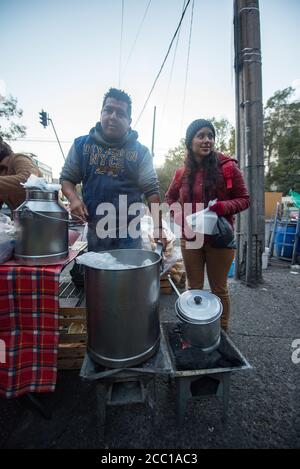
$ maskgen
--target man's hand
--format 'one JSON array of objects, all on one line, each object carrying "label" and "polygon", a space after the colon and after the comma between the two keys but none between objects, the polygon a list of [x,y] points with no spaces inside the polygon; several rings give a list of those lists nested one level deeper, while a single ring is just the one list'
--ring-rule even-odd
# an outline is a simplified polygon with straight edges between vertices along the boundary
[{"label": "man's hand", "polygon": [[87,220],[88,215],[88,211],[86,205],[82,201],[77,194],[76,189],[76,185],[71,182],[67,180],[62,180],[62,191],[68,200],[70,204],[70,211],[77,221],[81,220],[84,224]]},{"label": "man's hand", "polygon": [[86,206],[80,198],[76,196],[70,200],[70,211],[77,221],[81,220],[82,222],[86,222],[87,220],[88,215],[88,211]]},{"label": "man's hand", "polygon": [[153,221],[154,225],[154,232],[153,232],[155,243],[159,240],[162,244],[163,246],[163,250],[165,250],[167,245],[167,241],[165,232],[162,227],[162,213],[159,208],[160,208],[160,198],[159,193],[155,193],[148,197],[147,198],[148,204]]},{"label": "man's hand", "polygon": [[157,227],[155,228],[154,229],[154,239],[156,243],[159,242],[162,244],[164,252],[166,250],[167,244],[166,234],[163,228],[161,227]]}]

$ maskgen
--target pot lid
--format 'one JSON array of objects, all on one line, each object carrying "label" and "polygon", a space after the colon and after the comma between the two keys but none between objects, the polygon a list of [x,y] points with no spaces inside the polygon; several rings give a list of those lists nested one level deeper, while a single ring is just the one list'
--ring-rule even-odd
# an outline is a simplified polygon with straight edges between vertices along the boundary
[{"label": "pot lid", "polygon": [[209,292],[202,290],[195,290],[189,290],[180,295],[179,299],[177,301],[177,310],[181,317],[189,322],[198,323],[207,323],[211,322],[221,316],[222,312],[222,305],[220,299],[215,295]]}]

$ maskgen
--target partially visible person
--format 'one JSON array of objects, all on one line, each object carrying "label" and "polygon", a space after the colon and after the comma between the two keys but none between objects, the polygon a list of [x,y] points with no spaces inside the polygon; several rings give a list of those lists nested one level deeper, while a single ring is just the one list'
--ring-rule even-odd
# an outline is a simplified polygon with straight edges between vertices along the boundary
[{"label": "partially visible person", "polygon": [[[130,221],[135,217],[128,214],[128,209],[131,204],[142,202],[142,195],[146,197],[148,204],[160,203],[158,180],[153,164],[153,159],[148,149],[138,141],[138,135],[136,131],[131,129],[131,116],[132,104],[130,96],[122,90],[111,88],[104,96],[99,122],[86,135],[76,138],[70,150],[60,176],[62,191],[69,201],[72,214],[84,221],[88,221],[88,250],[93,251],[101,251],[105,250],[141,247],[141,236],[135,238],[121,231],[128,228]],[[116,229],[111,233],[103,231],[103,237],[99,237],[98,226],[104,215],[99,213],[99,207],[104,203],[112,205],[116,211]],[[159,232],[159,238],[165,243],[162,237],[161,217],[156,227]],[[76,185],[82,183],[82,201],[76,191]],[[125,207],[121,207],[120,196],[127,196],[127,202]]]},{"label": "partially visible person", "polygon": [[12,212],[14,210],[23,203],[26,197],[26,191],[20,183],[25,183],[29,176],[33,174],[39,177],[43,177],[39,169],[29,156],[19,153],[14,153],[9,145],[0,137],[0,208],[4,203],[9,207]]},{"label": "partially visible person", "polygon": [[212,123],[204,119],[199,119],[192,122],[187,129],[185,138],[186,154],[184,166],[176,170],[174,177],[166,194],[166,200],[169,205],[179,202],[182,208],[182,212],[175,214],[175,222],[183,226],[183,238],[180,243],[187,276],[188,288],[193,289],[203,289],[205,265],[211,290],[215,294],[220,298],[223,308],[221,319],[221,326],[227,331],[230,313],[230,303],[227,284],[227,277],[235,255],[235,250],[231,248],[216,248],[212,246],[212,240],[210,236],[205,235],[202,247],[195,249],[188,249],[187,240],[194,234],[185,230],[186,224],[183,215],[185,203],[192,204],[192,213],[197,212],[196,203],[203,203],[206,209],[210,200],[218,199],[216,203],[210,207],[210,210],[215,211],[218,216],[224,216],[233,227],[234,215],[248,208],[250,203],[249,196],[242,174],[237,165],[235,159],[226,156],[214,149],[215,141],[215,129]]}]

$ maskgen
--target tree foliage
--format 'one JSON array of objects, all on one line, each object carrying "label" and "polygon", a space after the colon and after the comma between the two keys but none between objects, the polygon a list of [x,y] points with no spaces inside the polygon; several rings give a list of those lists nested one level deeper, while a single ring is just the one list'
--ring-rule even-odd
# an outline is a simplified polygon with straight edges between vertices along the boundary
[{"label": "tree foliage", "polygon": [[184,140],[182,138],[178,146],[174,148],[169,150],[167,155],[163,166],[157,169],[157,173],[159,181],[160,187],[160,195],[162,199],[163,199],[173,177],[176,170],[177,169],[182,166],[184,161],[186,150]]},{"label": "tree foliage", "polygon": [[[293,95],[295,90],[291,86],[282,90],[277,91],[268,100],[264,109],[264,149],[266,172],[266,177],[265,182],[266,190],[277,190],[287,194],[290,189],[300,192],[300,101],[292,100]],[[168,187],[177,168],[183,165],[185,153],[185,146],[183,138],[178,146],[169,150],[163,166],[157,170],[161,189],[161,197],[163,198]],[[210,120],[216,128],[216,149],[228,155],[235,156],[235,130],[231,123],[225,118],[217,120],[213,116]]]},{"label": "tree foliage", "polygon": [[300,101],[290,101],[295,91],[291,86],[282,90],[276,91],[272,97],[267,102],[264,111],[264,145],[266,172],[266,190],[275,189],[287,194],[290,188],[300,192]]},{"label": "tree foliage", "polygon": [[[160,185],[160,194],[162,199],[163,199],[176,170],[183,165],[186,152],[186,149],[184,139],[182,139],[179,144],[179,145],[174,148],[169,150],[163,166],[157,169],[157,173]],[[225,117],[219,120],[212,118],[210,120],[213,124],[216,130],[216,141],[215,146],[217,150],[229,155],[234,156],[235,152],[235,129]]]},{"label": "tree foliage", "polygon": [[23,137],[26,133],[26,127],[15,122],[11,120],[13,119],[22,117],[23,113],[22,109],[18,108],[17,103],[17,99],[10,95],[7,97],[0,95],[0,135],[4,140],[6,139],[13,140],[19,137]]},{"label": "tree foliage", "polygon": [[213,123],[216,131],[216,139],[215,146],[220,152],[224,153],[233,157],[235,154],[235,128],[226,118],[222,118],[218,120],[213,117],[209,120]]}]

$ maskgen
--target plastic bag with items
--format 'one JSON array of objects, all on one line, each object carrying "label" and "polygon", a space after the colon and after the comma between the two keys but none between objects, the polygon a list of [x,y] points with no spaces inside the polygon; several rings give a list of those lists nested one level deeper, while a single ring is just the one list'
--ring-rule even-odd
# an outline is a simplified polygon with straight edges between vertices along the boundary
[{"label": "plastic bag with items", "polygon": [[3,214],[0,214],[0,264],[4,263],[12,258],[14,249],[15,241],[15,229],[13,223],[9,217]]},{"label": "plastic bag with items", "polygon": [[[181,278],[182,276],[182,271],[184,270],[182,258],[181,250],[177,242],[175,233],[171,229],[170,224],[167,220],[163,218],[162,221],[162,225],[166,242],[166,247],[163,253],[163,265],[161,273],[160,272],[161,277],[168,272],[170,272],[173,279],[173,274]],[[153,232],[153,218],[149,215],[144,215],[141,220],[142,244],[143,249],[152,250],[156,250],[156,243],[154,239]]]},{"label": "plastic bag with items", "polygon": [[46,179],[42,177],[37,177],[36,175],[32,174],[31,174],[25,183],[19,183],[26,189],[30,189],[29,188],[42,190],[43,191],[57,191],[61,188],[61,184],[53,184],[47,183]]},{"label": "plastic bag with items", "polygon": [[[141,227],[142,245],[143,249],[154,250],[156,249],[156,243],[154,239],[154,226],[152,217],[149,215],[144,215],[141,219]],[[164,233],[166,240],[166,249],[164,252],[164,256],[167,257],[171,254],[176,240],[176,236],[171,230],[167,222],[162,218],[162,225]]]}]

